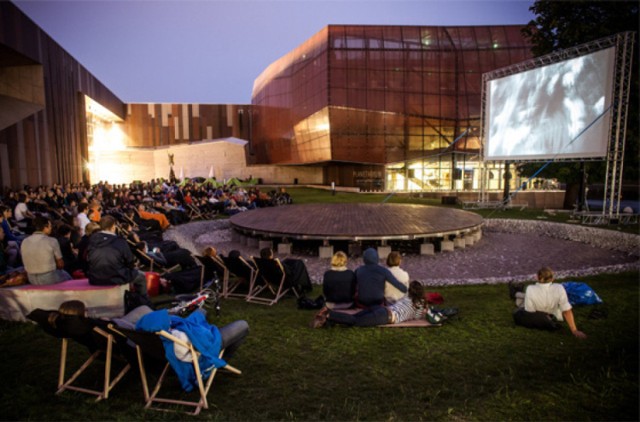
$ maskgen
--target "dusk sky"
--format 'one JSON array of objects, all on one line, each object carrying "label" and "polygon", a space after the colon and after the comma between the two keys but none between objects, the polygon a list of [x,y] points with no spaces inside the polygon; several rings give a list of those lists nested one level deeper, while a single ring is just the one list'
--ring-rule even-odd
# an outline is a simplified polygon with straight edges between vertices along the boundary
[{"label": "dusk sky", "polygon": [[267,66],[305,41],[328,24],[415,25],[480,25],[525,24],[535,17],[528,9],[534,1],[514,0],[501,1],[369,0],[294,0],[284,1],[262,0],[200,0],[172,1],[168,0],[108,1],[43,1],[29,0],[13,2],[122,100],[129,103],[159,102],[217,104],[246,104],[251,102],[251,92],[254,80]]}]

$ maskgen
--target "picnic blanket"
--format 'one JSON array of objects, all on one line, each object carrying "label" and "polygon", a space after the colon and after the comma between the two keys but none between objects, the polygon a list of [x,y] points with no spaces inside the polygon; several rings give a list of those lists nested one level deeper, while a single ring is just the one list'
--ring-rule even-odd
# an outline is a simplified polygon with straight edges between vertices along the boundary
[{"label": "picnic blanket", "polygon": [[[388,324],[380,325],[377,327],[390,328],[414,328],[419,327],[423,328],[434,327],[439,327],[443,324],[433,324],[429,323],[426,319],[415,319],[413,320],[409,320],[401,323],[393,324]],[[351,315],[355,314],[361,311],[363,309],[354,309],[334,310],[334,312],[344,313]]]}]

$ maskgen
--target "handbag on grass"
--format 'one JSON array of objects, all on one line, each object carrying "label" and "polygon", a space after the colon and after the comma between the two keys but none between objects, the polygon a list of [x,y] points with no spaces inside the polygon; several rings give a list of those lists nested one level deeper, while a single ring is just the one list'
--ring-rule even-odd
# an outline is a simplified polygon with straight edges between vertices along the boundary
[{"label": "handbag on grass", "polygon": [[23,285],[27,284],[28,278],[26,271],[15,271],[0,277],[0,288],[5,287],[11,287]]}]

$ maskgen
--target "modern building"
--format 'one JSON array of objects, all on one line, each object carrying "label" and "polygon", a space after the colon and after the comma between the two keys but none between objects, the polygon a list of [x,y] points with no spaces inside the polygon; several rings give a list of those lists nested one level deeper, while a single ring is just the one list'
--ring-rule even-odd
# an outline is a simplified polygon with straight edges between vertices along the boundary
[{"label": "modern building", "polygon": [[[287,55],[275,61],[254,81],[252,104],[125,104],[11,2],[0,3],[0,186],[13,186],[108,180],[115,183],[169,176],[168,154],[174,155],[176,176],[257,177],[269,183],[332,184],[370,190],[440,191],[477,189],[482,73],[531,58],[530,46],[520,33],[521,26],[453,27],[391,26],[327,26]],[[496,172],[489,188],[502,189],[502,164],[489,165]]]},{"label": "modern building", "polygon": [[[478,162],[482,80],[483,73],[531,58],[530,46],[521,34],[522,26],[454,27],[400,26],[358,26],[330,25],[270,66],[255,80],[252,101],[252,150],[257,163],[317,166],[322,168],[324,185],[335,182],[339,185],[372,189],[403,190],[467,190],[477,188],[478,180],[474,171]],[[494,188],[499,188],[501,177],[495,177]]]}]

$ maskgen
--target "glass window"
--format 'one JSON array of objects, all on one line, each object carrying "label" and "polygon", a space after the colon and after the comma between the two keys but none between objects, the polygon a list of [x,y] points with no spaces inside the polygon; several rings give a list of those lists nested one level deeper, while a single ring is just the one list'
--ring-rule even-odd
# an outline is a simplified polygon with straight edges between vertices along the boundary
[{"label": "glass window", "polygon": [[401,29],[402,28],[393,26],[393,27],[383,27],[384,37],[384,49],[403,49]]},{"label": "glass window", "polygon": [[422,43],[420,31],[420,27],[403,27],[402,30],[404,45],[406,49],[418,49],[418,50],[422,49]]}]

